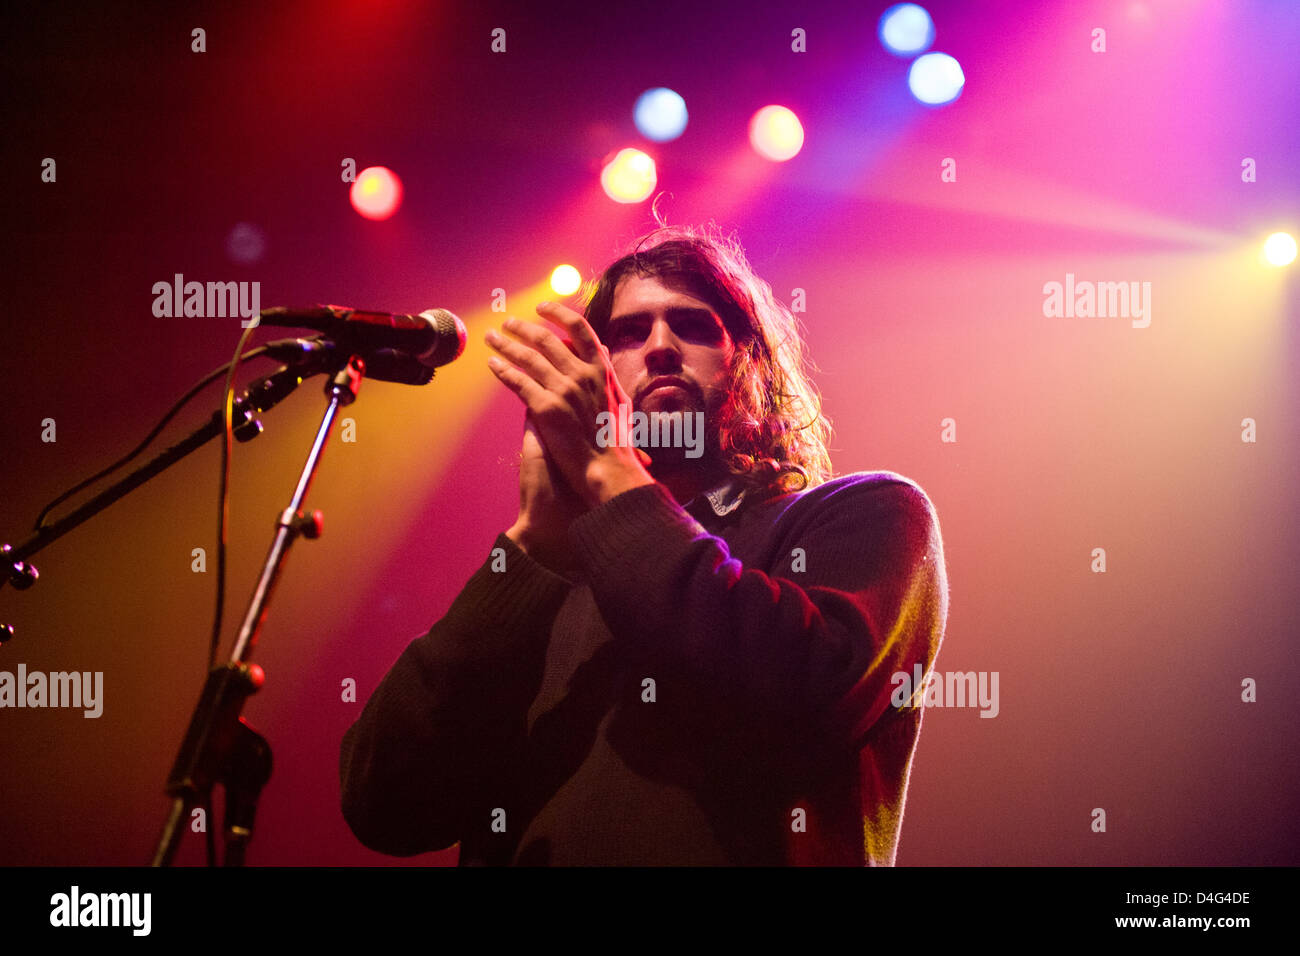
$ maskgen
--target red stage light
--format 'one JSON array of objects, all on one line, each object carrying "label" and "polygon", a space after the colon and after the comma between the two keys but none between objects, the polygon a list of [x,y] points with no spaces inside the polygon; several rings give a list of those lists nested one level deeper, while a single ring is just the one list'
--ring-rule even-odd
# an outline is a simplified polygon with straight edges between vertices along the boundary
[{"label": "red stage light", "polygon": [[401,204],[403,191],[400,178],[386,167],[376,166],[364,169],[352,185],[350,199],[353,208],[363,217],[373,220],[383,220],[392,216]]}]

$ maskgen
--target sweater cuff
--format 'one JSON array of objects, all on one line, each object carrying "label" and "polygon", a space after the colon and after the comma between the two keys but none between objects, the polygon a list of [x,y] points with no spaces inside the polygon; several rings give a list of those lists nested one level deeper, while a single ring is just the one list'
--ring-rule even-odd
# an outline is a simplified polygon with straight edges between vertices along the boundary
[{"label": "sweater cuff", "polygon": [[620,494],[576,519],[570,526],[569,534],[584,568],[590,571],[629,561],[632,556],[642,554],[655,534],[662,535],[665,528],[678,527],[688,539],[708,532],[679,505],[664,485],[656,483],[636,487]]}]

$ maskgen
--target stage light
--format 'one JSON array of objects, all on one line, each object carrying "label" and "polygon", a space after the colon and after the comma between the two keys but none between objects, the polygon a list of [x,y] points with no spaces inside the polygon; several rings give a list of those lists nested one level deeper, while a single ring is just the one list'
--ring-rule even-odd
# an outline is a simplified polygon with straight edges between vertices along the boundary
[{"label": "stage light", "polygon": [[1297,253],[1297,242],[1292,236],[1284,232],[1278,232],[1267,237],[1264,246],[1264,255],[1269,264],[1279,267],[1288,265],[1296,259]]},{"label": "stage light", "polygon": [[925,51],[933,42],[935,33],[933,21],[927,11],[917,4],[901,3],[890,7],[882,15],[879,21],[878,34],[881,42],[887,51],[899,57],[910,58]]},{"label": "stage light", "polygon": [[371,220],[383,220],[392,216],[401,204],[403,191],[401,182],[398,176],[386,167],[376,166],[364,169],[352,185],[350,195],[351,204],[360,215]]},{"label": "stage light", "polygon": [[688,116],[683,98],[671,89],[655,88],[646,91],[638,98],[634,110],[634,121],[639,133],[656,142],[666,142],[677,138],[682,134],[687,124]]},{"label": "stage light", "polygon": [[560,296],[569,296],[578,290],[581,285],[581,275],[575,267],[567,264],[562,264],[554,269],[550,277],[550,285],[553,292]]},{"label": "stage light", "polygon": [[758,153],[768,159],[778,162],[787,161],[799,153],[804,141],[804,130],[797,116],[785,106],[769,105],[759,110],[750,121],[749,134],[751,144]]},{"label": "stage light", "polygon": [[917,58],[909,69],[908,84],[913,96],[919,101],[928,105],[941,105],[955,100],[960,94],[964,85],[964,75],[957,60],[944,53],[928,53]]},{"label": "stage light", "polygon": [[628,204],[640,202],[646,199],[654,189],[657,182],[657,175],[654,160],[642,151],[631,148],[624,148],[608,161],[601,172],[601,185],[607,195],[617,202]]}]

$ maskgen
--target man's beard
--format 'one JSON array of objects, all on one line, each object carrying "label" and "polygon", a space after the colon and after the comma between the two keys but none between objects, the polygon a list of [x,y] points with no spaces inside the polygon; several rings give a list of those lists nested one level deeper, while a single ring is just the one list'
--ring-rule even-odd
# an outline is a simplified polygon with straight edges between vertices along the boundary
[{"label": "man's beard", "polygon": [[706,410],[698,396],[692,394],[692,399],[683,406],[669,411],[656,408],[650,411],[634,409],[645,413],[647,432],[639,446],[651,459],[650,472],[658,479],[667,474],[710,473],[718,471],[722,459],[718,432],[716,410]]}]

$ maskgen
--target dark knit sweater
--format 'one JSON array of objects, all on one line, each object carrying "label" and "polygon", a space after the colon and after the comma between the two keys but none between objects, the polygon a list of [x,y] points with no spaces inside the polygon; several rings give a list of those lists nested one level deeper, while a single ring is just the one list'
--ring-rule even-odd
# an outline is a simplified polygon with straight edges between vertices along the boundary
[{"label": "dark knit sweater", "polygon": [[844,476],[801,493],[763,496],[751,491],[729,512],[716,493],[681,507],[660,483],[632,489],[589,511],[569,529],[580,567],[574,583],[543,567],[500,534],[505,569],[488,557],[433,628],[406,648],[343,738],[340,765],[343,815],[361,843],[400,857],[460,844],[460,864],[797,864],[892,865],[922,710],[891,706],[892,674],[933,666],[947,615],[947,586],[940,528],[923,490],[897,474],[881,472]]}]

